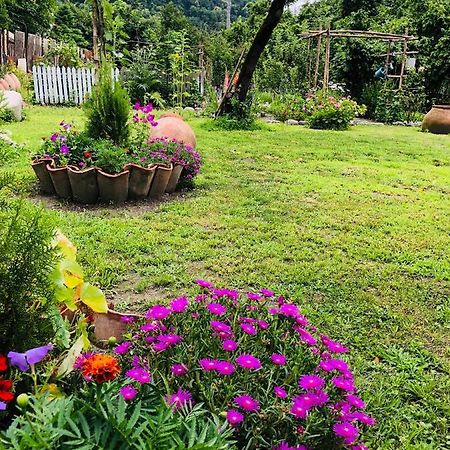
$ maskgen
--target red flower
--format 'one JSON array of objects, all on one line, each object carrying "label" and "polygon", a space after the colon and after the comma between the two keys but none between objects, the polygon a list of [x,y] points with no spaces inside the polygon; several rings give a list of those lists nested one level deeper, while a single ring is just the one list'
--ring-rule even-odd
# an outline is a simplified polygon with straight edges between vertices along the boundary
[{"label": "red flower", "polygon": [[92,152],[85,151],[83,154],[86,159],[88,159],[92,157]]},{"label": "red flower", "polygon": [[0,379],[0,401],[9,402],[13,400],[14,396],[10,391],[12,388],[13,384],[11,380],[4,380]]},{"label": "red flower", "polygon": [[3,372],[7,370],[7,359],[4,355],[0,354],[0,372]]}]

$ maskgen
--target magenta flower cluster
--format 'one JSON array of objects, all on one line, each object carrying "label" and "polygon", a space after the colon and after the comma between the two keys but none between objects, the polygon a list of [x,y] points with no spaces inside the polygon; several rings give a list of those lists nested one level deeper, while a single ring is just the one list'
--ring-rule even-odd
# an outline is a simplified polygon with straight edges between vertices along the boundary
[{"label": "magenta flower cluster", "polygon": [[360,440],[365,426],[374,426],[375,420],[363,411],[367,406],[359,396],[352,371],[344,358],[349,350],[345,345],[317,331],[303,314],[300,307],[267,289],[241,295],[237,290],[216,288],[206,280],[195,280],[203,292],[190,301],[187,297],[176,298],[167,305],[157,303],[148,310],[144,323],[138,321],[130,324],[133,340],[122,342],[114,351],[131,367],[126,372],[128,382],[120,393],[127,400],[136,398],[138,389],[128,383],[153,383],[166,391],[165,401],[174,410],[201,402],[217,414],[223,413],[232,429],[238,442],[245,443],[251,435],[255,441],[255,447],[266,448],[269,441],[273,449],[292,449],[313,450],[316,441],[331,448],[362,450],[367,447]]},{"label": "magenta flower cluster", "polygon": [[155,118],[152,113],[153,109],[153,105],[151,104],[142,105],[137,101],[133,106],[134,113],[132,119],[134,123],[139,123],[148,124],[154,127],[159,124],[154,120]]}]

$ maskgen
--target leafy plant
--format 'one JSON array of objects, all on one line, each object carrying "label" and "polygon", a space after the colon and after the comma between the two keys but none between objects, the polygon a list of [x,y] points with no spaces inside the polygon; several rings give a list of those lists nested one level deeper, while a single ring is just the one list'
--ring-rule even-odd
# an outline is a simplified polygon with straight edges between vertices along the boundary
[{"label": "leafy plant", "polygon": [[139,449],[170,450],[175,449],[218,450],[231,448],[230,432],[218,432],[221,425],[217,418],[209,414],[199,405],[190,411],[174,412],[163,403],[157,391],[150,387],[139,401],[128,404],[118,393],[119,383],[112,382],[101,386],[89,385],[66,398],[52,399],[47,396],[39,399],[31,398],[28,408],[24,413],[16,418],[7,430],[0,435],[0,443],[12,449],[77,449],[92,450],[102,448],[114,450]]},{"label": "leafy plant", "polygon": [[100,70],[99,81],[93,90],[92,96],[85,105],[85,110],[87,118],[86,130],[88,135],[93,138],[102,138],[111,140],[115,145],[125,145],[129,137],[130,133],[129,121],[131,109],[129,96],[123,88],[118,80],[113,81],[112,74],[112,69],[109,63],[104,62]]},{"label": "leafy plant", "polygon": [[121,148],[114,145],[107,141],[102,141],[97,144],[95,151],[95,163],[97,167],[110,174],[115,174],[119,173],[123,171],[123,166],[130,160],[125,151]]}]

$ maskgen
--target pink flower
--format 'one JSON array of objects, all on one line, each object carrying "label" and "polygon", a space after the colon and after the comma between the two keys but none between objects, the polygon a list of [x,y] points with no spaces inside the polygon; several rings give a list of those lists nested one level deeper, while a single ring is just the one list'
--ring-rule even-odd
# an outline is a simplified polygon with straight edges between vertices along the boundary
[{"label": "pink flower", "polygon": [[336,435],[341,437],[345,439],[345,443],[350,444],[354,442],[357,439],[359,432],[358,428],[352,425],[351,423],[347,422],[342,422],[344,423],[339,423],[334,425],[333,427],[333,431]]},{"label": "pink flower", "polygon": [[136,396],[137,394],[137,390],[132,386],[128,385],[121,388],[120,389],[120,393],[124,400],[129,401],[133,400]]},{"label": "pink flower", "polygon": [[179,297],[181,298],[173,299],[170,303],[170,305],[172,312],[177,313],[181,313],[185,312],[189,305],[189,300],[185,297]]},{"label": "pink flower", "polygon": [[325,380],[321,377],[317,375],[304,375],[300,378],[299,382],[299,386],[304,389],[307,390],[320,390],[325,384]]},{"label": "pink flower", "polygon": [[293,329],[298,333],[301,340],[307,344],[313,346],[317,344],[317,341],[309,332],[298,326],[294,326]]},{"label": "pink flower", "polygon": [[223,349],[226,351],[230,352],[236,350],[238,347],[238,343],[233,340],[224,340],[222,343]]},{"label": "pink flower", "polygon": [[346,347],[342,344],[336,341],[331,340],[328,336],[322,335],[321,338],[322,343],[326,346],[329,351],[335,353],[346,353],[350,350]]},{"label": "pink flower", "polygon": [[200,360],[199,361],[199,365],[201,366],[202,370],[206,372],[216,370],[217,360],[207,359],[202,359]]},{"label": "pink flower", "polygon": [[262,299],[262,296],[259,294],[251,293],[247,293],[247,298],[250,300],[254,301],[258,301]]},{"label": "pink flower", "polygon": [[213,314],[218,315],[222,315],[226,313],[227,311],[226,307],[218,303],[209,303],[207,306],[208,311]]},{"label": "pink flower", "polygon": [[134,317],[130,316],[121,316],[120,318],[121,322],[128,323],[133,323],[135,319]]},{"label": "pink flower", "polygon": [[255,411],[259,410],[260,406],[259,402],[251,397],[251,396],[246,394],[244,395],[238,396],[234,398],[234,402],[241,408],[246,411]]},{"label": "pink flower", "polygon": [[345,379],[344,377],[333,377],[331,381],[334,386],[340,389],[345,391],[352,392],[356,391],[356,388],[352,380]]},{"label": "pink flower", "polygon": [[281,354],[274,354],[276,353],[272,354],[271,359],[272,363],[280,366],[285,365],[287,360],[285,356]]},{"label": "pink flower", "polygon": [[269,323],[263,320],[259,320],[258,322],[258,326],[262,329],[265,330],[269,328]]},{"label": "pink flower", "polygon": [[300,315],[300,311],[297,306],[298,305],[285,303],[280,306],[280,308],[279,313],[285,316],[295,318]]},{"label": "pink flower", "polygon": [[166,396],[166,401],[168,405],[172,406],[174,410],[180,409],[182,407],[186,404],[189,403],[193,404],[192,396],[190,392],[189,391],[185,391],[181,389],[177,389],[179,390],[174,394]]},{"label": "pink flower", "polygon": [[257,332],[256,328],[252,325],[248,323],[242,323],[241,322],[240,327],[244,333],[251,335],[256,335],[257,333]]},{"label": "pink flower", "polygon": [[152,332],[160,330],[158,324],[149,322],[145,324],[140,327],[141,331],[148,332]]},{"label": "pink flower", "polygon": [[274,292],[270,291],[272,290],[264,289],[264,288],[259,291],[266,297],[272,297],[274,296]]},{"label": "pink flower", "polygon": [[355,421],[355,420],[361,423],[369,426],[373,426],[376,424],[376,420],[363,412],[358,411],[353,413],[351,413],[348,418],[352,420],[350,421]]},{"label": "pink flower", "polygon": [[339,359],[329,359],[325,360],[322,360],[319,365],[320,369],[321,369],[328,372],[331,371],[337,370],[343,372],[349,372],[349,368],[348,364],[344,361]]},{"label": "pink flower", "polygon": [[296,417],[298,419],[305,419],[309,413],[309,409],[310,409],[306,403],[299,401],[294,401],[292,405],[291,406],[290,413]]},{"label": "pink flower", "polygon": [[236,358],[236,363],[241,367],[246,369],[257,370],[261,368],[262,366],[260,360],[252,355],[248,354],[242,354]]},{"label": "pink flower", "polygon": [[161,320],[165,319],[167,317],[171,314],[171,310],[166,307],[162,305],[156,305],[151,307],[148,311],[146,315],[146,318],[150,319]]},{"label": "pink flower", "polygon": [[283,399],[287,398],[287,394],[288,395],[285,389],[279,386],[275,386],[274,388],[274,392],[276,396]]},{"label": "pink flower", "polygon": [[132,345],[131,342],[124,342],[120,344],[115,348],[115,353],[121,355],[127,353],[131,346]]},{"label": "pink flower", "polygon": [[156,352],[162,352],[166,350],[170,347],[170,344],[166,342],[158,342],[153,345],[153,350]]},{"label": "pink flower", "polygon": [[197,284],[201,287],[207,289],[209,289],[213,287],[213,284],[205,280],[201,279],[198,279],[194,281]]},{"label": "pink flower", "polygon": [[178,335],[174,334],[163,334],[156,337],[159,342],[162,342],[171,345],[175,345],[182,341],[182,337]]},{"label": "pink flower", "polygon": [[349,394],[348,396],[347,394],[346,400],[349,404],[357,408],[358,408],[362,409],[366,407],[366,405],[364,401],[360,398],[357,396]]},{"label": "pink flower", "polygon": [[218,332],[222,332],[230,334],[232,334],[232,330],[231,327],[223,322],[217,321],[210,321],[210,324],[214,331]]},{"label": "pink flower", "polygon": [[134,368],[126,372],[126,376],[135,380],[142,384],[148,383],[151,381],[151,377],[149,373],[145,370],[141,368]]},{"label": "pink flower", "polygon": [[171,366],[171,370],[172,374],[176,376],[180,376],[185,375],[188,371],[187,367],[183,364],[175,364]]},{"label": "pink flower", "polygon": [[227,413],[226,417],[228,422],[232,425],[236,425],[240,423],[244,420],[244,415],[239,412],[235,410],[228,410]]},{"label": "pink flower", "polygon": [[219,374],[224,375],[230,375],[234,373],[235,372],[235,368],[233,364],[231,362],[227,361],[217,361],[216,366],[215,364],[215,369]]}]

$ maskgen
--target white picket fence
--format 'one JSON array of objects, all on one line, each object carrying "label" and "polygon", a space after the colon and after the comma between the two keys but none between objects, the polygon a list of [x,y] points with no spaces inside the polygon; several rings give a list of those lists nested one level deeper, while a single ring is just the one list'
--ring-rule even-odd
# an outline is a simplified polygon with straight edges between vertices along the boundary
[{"label": "white picket fence", "polygon": [[[73,68],[65,67],[43,66],[33,66],[32,70],[36,102],[46,105],[51,104],[65,104],[69,103],[78,105],[84,102],[89,94],[92,92],[92,87],[95,83],[96,77],[96,72],[94,68]],[[115,68],[113,72],[114,79],[117,80],[119,76],[119,69]]]}]

